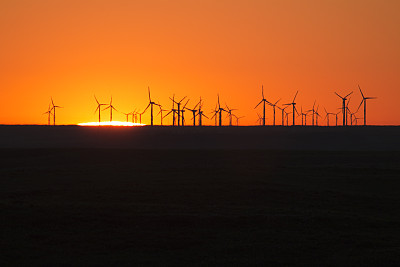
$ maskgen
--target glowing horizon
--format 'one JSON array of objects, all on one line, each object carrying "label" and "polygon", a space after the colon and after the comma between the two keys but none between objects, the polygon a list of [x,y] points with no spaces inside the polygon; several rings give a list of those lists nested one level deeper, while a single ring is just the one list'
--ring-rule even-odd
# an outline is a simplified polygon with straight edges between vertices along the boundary
[{"label": "glowing horizon", "polygon": [[145,126],[146,124],[135,123],[129,122],[113,121],[109,121],[107,122],[93,122],[79,123],[76,125],[81,126],[121,126],[128,127],[141,126]]}]

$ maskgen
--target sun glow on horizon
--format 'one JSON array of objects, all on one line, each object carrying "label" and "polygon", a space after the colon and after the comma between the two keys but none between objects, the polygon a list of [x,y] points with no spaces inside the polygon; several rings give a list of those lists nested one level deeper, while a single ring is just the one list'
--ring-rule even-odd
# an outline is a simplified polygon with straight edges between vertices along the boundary
[{"label": "sun glow on horizon", "polygon": [[140,126],[145,126],[146,124],[135,123],[129,122],[113,121],[109,121],[107,122],[92,122],[80,123],[77,125],[82,126],[123,126],[127,127]]}]

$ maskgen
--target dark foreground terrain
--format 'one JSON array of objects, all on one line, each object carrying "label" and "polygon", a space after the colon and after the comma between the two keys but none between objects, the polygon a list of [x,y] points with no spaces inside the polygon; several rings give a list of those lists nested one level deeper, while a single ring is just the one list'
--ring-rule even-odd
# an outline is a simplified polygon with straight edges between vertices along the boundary
[{"label": "dark foreground terrain", "polygon": [[82,265],[176,265],[206,266],[211,265],[321,265],[362,265],[379,266],[400,264],[400,152],[349,152],[245,150],[154,150],[80,149],[0,149],[0,266],[42,265]]}]

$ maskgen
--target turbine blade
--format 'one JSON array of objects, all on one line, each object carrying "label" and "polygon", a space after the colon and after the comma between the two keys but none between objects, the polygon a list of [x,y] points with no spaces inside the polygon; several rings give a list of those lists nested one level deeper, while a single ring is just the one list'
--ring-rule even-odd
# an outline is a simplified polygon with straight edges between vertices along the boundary
[{"label": "turbine blade", "polygon": [[358,87],[363,98],[365,98],[359,85],[358,86]]},{"label": "turbine blade", "polygon": [[292,102],[293,104],[297,96],[298,92],[299,91],[297,91],[293,100]]},{"label": "turbine blade", "polygon": [[356,112],[358,112],[359,109],[365,100],[365,98],[363,98],[358,107]]},{"label": "turbine blade", "polygon": [[151,102],[150,90],[148,86],[148,90],[149,100]]},{"label": "turbine blade", "polygon": [[256,109],[263,101],[262,99],[255,107],[254,109]]},{"label": "turbine blade", "polygon": [[352,92],[345,96],[345,98],[346,98],[354,92],[352,90]]},{"label": "turbine blade", "polygon": [[339,97],[343,99],[343,97],[339,95],[339,94],[335,92],[335,94]]}]

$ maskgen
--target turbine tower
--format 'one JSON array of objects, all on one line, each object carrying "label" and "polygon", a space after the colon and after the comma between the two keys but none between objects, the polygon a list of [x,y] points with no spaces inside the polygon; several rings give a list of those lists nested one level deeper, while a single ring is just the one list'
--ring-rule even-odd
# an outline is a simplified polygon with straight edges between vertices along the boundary
[{"label": "turbine tower", "polygon": [[51,112],[52,110],[51,103],[50,103],[47,111],[44,113],[42,114],[47,114],[48,116],[48,125],[52,124],[51,123],[51,118],[52,112]]},{"label": "turbine tower", "polygon": [[202,109],[203,105],[203,103],[201,97],[200,97],[198,114],[199,116],[199,126],[202,126],[202,118],[203,116],[207,118],[208,119],[209,119],[204,113]]},{"label": "turbine tower", "polygon": [[201,99],[200,97],[200,101],[196,104],[194,108],[191,109],[187,108],[186,109],[192,112],[193,118],[192,117],[193,121],[193,126],[196,126],[196,122],[195,118],[197,115],[196,113],[199,111],[197,110],[196,109],[198,105],[200,108]]},{"label": "turbine tower", "polygon": [[334,113],[327,112],[327,111],[324,106],[324,110],[326,114],[325,118],[327,121],[327,126],[330,126],[329,119],[329,115],[337,115]]},{"label": "turbine tower", "polygon": [[148,103],[148,105],[143,112],[144,114],[150,105],[151,117],[151,126],[153,126],[153,105],[155,105],[159,106],[160,105],[156,103],[151,100],[150,90],[148,86],[149,105]]},{"label": "turbine tower", "polygon": [[343,126],[346,126],[347,124],[347,118],[346,120],[347,115],[346,108],[346,103],[347,97],[353,93],[354,92],[352,92],[348,94],[344,97],[340,96],[339,94],[335,92],[336,95],[342,99],[342,108],[343,122]]},{"label": "turbine tower", "polygon": [[181,114],[181,110],[180,106],[182,101],[186,98],[186,96],[184,97],[179,101],[177,102],[178,101],[174,100],[174,98],[170,98],[173,102],[177,104],[178,108],[176,111],[178,115],[178,126],[180,126],[180,122],[181,118],[180,119]]},{"label": "turbine tower", "polygon": [[377,99],[377,97],[365,97],[359,85],[358,86],[363,99],[362,100],[356,112],[357,112],[363,103],[364,103],[364,126],[368,125],[367,124],[366,120],[367,116],[366,112],[367,100],[370,99]]},{"label": "turbine tower", "polygon": [[266,102],[268,104],[272,104],[266,100],[264,96],[263,89],[263,84],[262,86],[262,100],[256,105],[254,109],[256,109],[262,102],[263,104],[263,110],[262,125],[265,126],[265,106]]},{"label": "turbine tower", "polygon": [[117,111],[113,105],[112,104],[112,97],[111,95],[110,104],[104,109],[103,110],[103,111],[109,109],[110,109],[110,122],[112,122],[112,112],[113,110]]},{"label": "turbine tower", "polygon": [[297,91],[292,102],[293,103],[283,104],[288,106],[292,105],[293,109],[293,122],[292,126],[295,126],[295,116],[296,112],[298,114],[297,110],[295,106],[296,105],[295,100],[297,96],[298,92],[299,91]]},{"label": "turbine tower", "polygon": [[97,107],[95,111],[95,114],[98,110],[99,114],[99,125],[101,121],[101,113],[100,115],[101,111],[101,106],[106,105],[108,104],[104,104],[100,103],[99,102],[94,94],[95,101],[96,99]]},{"label": "turbine tower", "polygon": [[50,110],[53,110],[53,125],[56,125],[56,108],[63,108],[60,106],[54,105],[54,102],[52,98],[51,97],[52,109]]},{"label": "turbine tower", "polygon": [[158,103],[158,105],[160,109],[157,115],[160,114],[161,119],[160,123],[162,127],[163,125],[163,112],[165,111],[169,111],[161,108],[163,107]]},{"label": "turbine tower", "polygon": [[282,116],[281,114],[282,118],[282,126],[284,126],[285,122],[284,124],[285,118],[285,113],[286,113],[285,109],[290,106],[287,106],[283,108],[282,108],[278,106],[277,106],[282,112]]},{"label": "turbine tower", "polygon": [[279,100],[272,104],[272,103],[269,102],[267,103],[273,107],[273,126],[275,126],[275,121],[276,113],[275,109],[277,104],[281,99],[279,99]]},{"label": "turbine tower", "polygon": [[228,112],[220,106],[219,95],[218,93],[218,105],[219,121],[219,126],[222,126],[222,111]]},{"label": "turbine tower", "polygon": [[238,110],[236,109],[230,109],[228,105],[226,104],[227,111],[229,119],[229,126],[232,126],[232,116],[235,114],[232,114],[232,111]]}]

